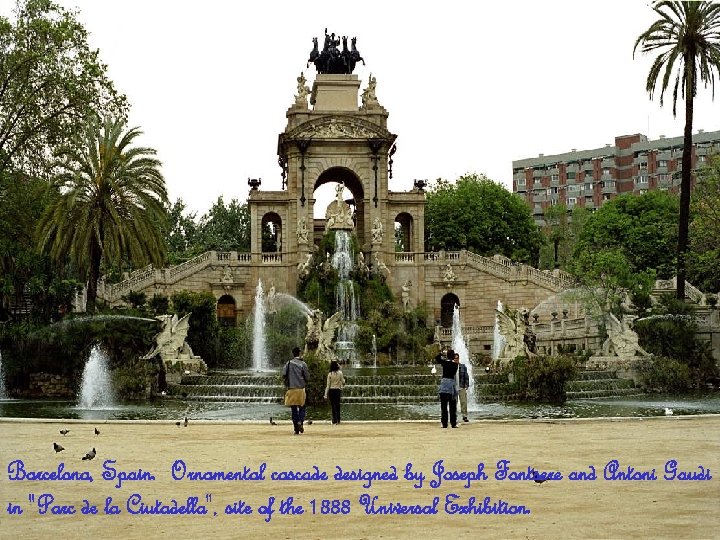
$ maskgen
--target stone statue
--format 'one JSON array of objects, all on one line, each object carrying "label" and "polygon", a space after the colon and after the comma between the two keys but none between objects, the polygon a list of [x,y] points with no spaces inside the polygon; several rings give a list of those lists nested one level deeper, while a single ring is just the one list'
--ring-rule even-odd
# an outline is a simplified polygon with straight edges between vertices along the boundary
[{"label": "stone statue", "polygon": [[362,109],[366,109],[374,105],[378,105],[378,101],[376,95],[376,78],[371,75],[370,73],[368,85],[364,90],[361,96],[362,104]]},{"label": "stone statue", "polygon": [[343,198],[344,184],[340,183],[336,185],[336,198],[328,206],[326,213],[326,232],[335,229],[350,230],[354,228],[353,216],[349,204],[346,203]]},{"label": "stone statue", "polygon": [[376,251],[374,254],[374,268],[377,273],[383,275],[388,279],[391,273],[389,269],[380,259]]},{"label": "stone statue", "polygon": [[512,359],[518,356],[523,356],[530,357],[535,356],[535,335],[532,331],[529,324],[529,311],[523,308],[514,313],[512,317],[504,311],[495,309],[496,313],[499,331],[505,341],[504,345],[498,354],[498,359]]},{"label": "stone statue", "polygon": [[308,231],[305,217],[299,217],[297,224],[297,231],[296,231],[298,243],[302,243],[307,244],[308,240]]},{"label": "stone statue", "polygon": [[410,290],[412,286],[412,281],[408,280],[402,285],[401,292],[401,297],[404,311],[409,313],[410,309]]},{"label": "stone statue", "polygon": [[304,277],[308,275],[310,271],[311,262],[313,257],[311,253],[307,253],[305,260],[300,262],[297,267],[299,276]]},{"label": "stone statue", "polygon": [[223,271],[222,282],[222,283],[231,284],[234,282],[234,279],[232,271],[230,267],[229,266],[225,266]]},{"label": "stone statue", "polygon": [[363,253],[364,252],[360,251],[357,256],[357,260],[356,264],[359,272],[360,272],[366,276],[369,272],[369,268],[365,262],[365,258]]},{"label": "stone statue", "polygon": [[375,217],[373,222],[372,233],[372,244],[381,244],[383,240],[383,226],[381,221],[379,217]]},{"label": "stone statue", "polygon": [[623,315],[621,321],[611,313],[607,313],[605,317],[606,327],[608,333],[608,337],[603,344],[602,351],[602,356],[617,356],[623,358],[631,358],[638,354],[642,356],[651,356],[638,344],[638,336],[631,326],[635,316]]},{"label": "stone statue", "polygon": [[336,37],[334,33],[328,35],[326,27],[323,49],[320,52],[317,38],[313,38],[313,48],[310,53],[307,66],[312,62],[315,66],[318,73],[329,74],[351,74],[359,61],[365,64],[356,46],[357,37],[353,37],[351,41],[351,49],[348,51],[347,42],[347,36],[342,36],[342,42],[343,48],[341,52],[338,47],[341,41],[340,36]]},{"label": "stone statue", "polygon": [[302,71],[300,75],[297,79],[297,94],[295,97],[295,104],[299,106],[307,108],[307,98],[310,93],[310,88],[306,86],[307,81]]},{"label": "stone statue", "polygon": [[159,354],[163,362],[179,360],[189,360],[195,357],[190,347],[185,340],[190,326],[190,312],[181,319],[178,319],[177,315],[158,315],[157,319],[163,322],[162,330],[155,337],[155,345],[152,350],[143,357],[145,361]]},{"label": "stone statue", "polygon": [[316,351],[319,357],[328,361],[334,359],[334,350],[332,344],[337,329],[339,325],[341,314],[337,312],[323,322],[323,314],[318,308],[307,315],[307,328],[305,352],[312,351]]},{"label": "stone statue", "polygon": [[276,290],[273,283],[269,289],[266,298],[266,302],[267,312],[273,314],[277,312],[276,304],[275,299],[276,301]]},{"label": "stone statue", "polygon": [[447,283],[451,283],[455,281],[456,281],[457,277],[453,270],[451,265],[447,263],[445,270],[444,269],[443,280]]}]

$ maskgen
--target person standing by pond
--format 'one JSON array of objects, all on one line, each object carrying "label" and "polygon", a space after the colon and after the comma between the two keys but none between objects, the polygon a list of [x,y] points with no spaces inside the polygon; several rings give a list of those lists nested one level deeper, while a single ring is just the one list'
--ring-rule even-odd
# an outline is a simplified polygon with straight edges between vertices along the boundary
[{"label": "person standing by pond", "polygon": [[342,391],[345,381],[343,374],[337,361],[333,360],[330,365],[324,397],[330,400],[332,415],[332,424],[340,424],[340,404]]},{"label": "person standing by pond", "polygon": [[457,391],[455,379],[459,364],[455,362],[455,354],[452,348],[438,354],[435,358],[435,363],[442,365],[442,378],[440,383],[439,392],[441,407],[441,423],[443,428],[448,428],[448,407],[449,409],[449,417],[452,428],[457,428]]},{"label": "person standing by pond", "polygon": [[465,364],[461,363],[460,356],[456,351],[455,356],[455,361],[458,365],[458,378],[457,385],[458,395],[463,422],[469,422],[467,404],[467,393],[470,383],[469,375],[467,367]]},{"label": "person standing by pond", "polygon": [[308,366],[300,356],[300,348],[294,347],[292,351],[294,357],[284,365],[283,375],[287,389],[285,396],[285,405],[291,407],[294,432],[297,435],[304,432],[304,424],[306,409],[305,405],[306,399],[306,394],[305,389],[310,378]]}]

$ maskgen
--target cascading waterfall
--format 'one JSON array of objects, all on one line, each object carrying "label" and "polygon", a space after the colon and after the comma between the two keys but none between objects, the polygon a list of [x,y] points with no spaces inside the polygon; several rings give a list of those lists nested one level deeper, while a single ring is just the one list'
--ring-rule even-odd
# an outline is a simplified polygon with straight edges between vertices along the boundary
[{"label": "cascading waterfall", "polygon": [[[497,313],[496,313],[495,317],[495,321],[493,334],[492,357],[493,360],[497,360],[503,347],[505,344],[505,340],[500,332]],[[503,313],[504,307],[502,302],[498,299],[497,306],[497,310]]]},{"label": "cascading waterfall", "polygon": [[473,376],[472,366],[470,359],[469,349],[462,333],[462,327],[460,317],[460,309],[456,303],[453,314],[452,334],[452,347],[454,351],[460,355],[460,362],[466,365],[470,382],[470,386],[467,393],[468,403],[468,410],[478,410],[478,406],[476,396],[475,382]]},{"label": "cascading waterfall", "polygon": [[348,277],[353,268],[351,252],[351,237],[349,232],[337,229],[335,237],[335,250],[332,260],[332,266],[337,270],[339,278],[335,293],[336,311],[341,313],[341,320],[335,345],[336,354],[340,360],[355,362],[355,340],[357,333],[357,320],[359,316],[359,311],[356,301],[354,282]]},{"label": "cascading waterfall", "polygon": [[85,409],[105,409],[114,407],[114,395],[112,387],[110,372],[108,365],[108,358],[98,345],[94,345],[92,349],[83,371],[81,388],[78,400],[78,408]]},{"label": "cascading waterfall", "polygon": [[253,332],[253,350],[252,354],[254,371],[267,371],[269,368],[266,355],[266,345],[265,320],[266,310],[264,294],[261,280],[258,280],[256,290],[254,311]]},{"label": "cascading waterfall", "polygon": [[7,396],[5,384],[5,377],[2,362],[2,354],[0,351],[0,399],[7,399]]}]

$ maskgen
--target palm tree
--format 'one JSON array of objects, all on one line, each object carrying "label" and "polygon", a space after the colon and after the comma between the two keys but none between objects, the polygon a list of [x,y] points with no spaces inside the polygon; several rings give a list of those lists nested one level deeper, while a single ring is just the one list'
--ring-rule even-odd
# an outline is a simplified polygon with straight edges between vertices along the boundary
[{"label": "palm tree", "polygon": [[38,224],[40,250],[48,252],[55,261],[66,261],[68,256],[78,269],[82,279],[88,279],[88,311],[94,311],[101,263],[114,264],[126,261],[136,265],[163,263],[165,247],[161,228],[165,218],[164,206],[167,202],[166,187],[154,149],[143,147],[131,147],[132,142],[141,133],[137,127],[124,131],[125,121],[111,119],[90,121],[78,145],[63,151],[59,166],[60,173],[56,179],[57,196],[48,206]]},{"label": "palm tree", "polygon": [[639,48],[644,53],[655,51],[659,53],[648,73],[646,88],[652,100],[658,81],[660,81],[660,104],[663,105],[663,98],[675,69],[673,88],[673,112],[675,116],[679,87],[685,102],[685,121],[682,166],[677,260],[677,299],[685,300],[686,255],[688,243],[689,212],[692,170],[691,164],[693,113],[693,104],[697,89],[698,80],[704,83],[705,88],[710,83],[714,94],[715,71],[720,75],[720,5],[707,1],[698,2],[670,0],[654,1],[652,9],[661,17],[637,38],[632,54]]}]

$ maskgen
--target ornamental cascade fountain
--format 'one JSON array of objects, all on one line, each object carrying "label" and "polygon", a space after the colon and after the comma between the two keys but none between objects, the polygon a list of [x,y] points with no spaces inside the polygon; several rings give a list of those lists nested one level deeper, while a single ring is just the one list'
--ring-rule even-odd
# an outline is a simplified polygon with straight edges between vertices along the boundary
[{"label": "ornamental cascade fountain", "polygon": [[115,406],[114,394],[112,384],[107,355],[101,349],[99,345],[94,345],[83,370],[81,387],[78,397],[77,407],[80,409],[109,409]]}]

